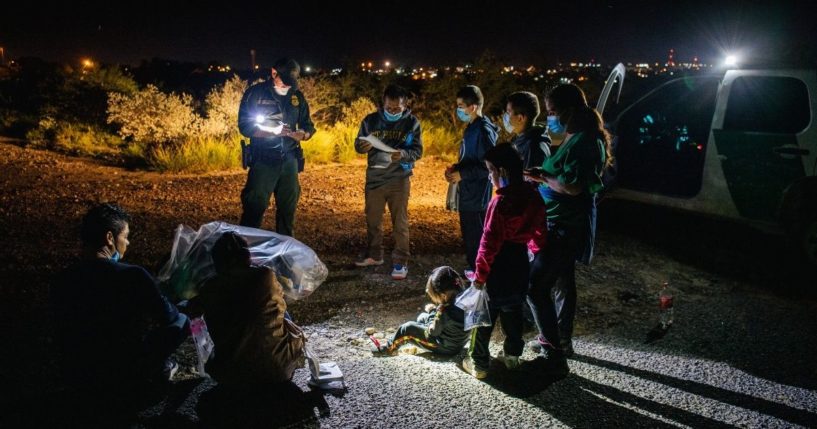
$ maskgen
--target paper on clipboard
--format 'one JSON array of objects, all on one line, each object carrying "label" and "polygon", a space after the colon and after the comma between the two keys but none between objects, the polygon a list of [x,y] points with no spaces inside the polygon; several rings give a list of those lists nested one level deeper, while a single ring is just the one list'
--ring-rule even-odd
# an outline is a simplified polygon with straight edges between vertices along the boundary
[{"label": "paper on clipboard", "polygon": [[359,139],[371,143],[374,148],[384,152],[392,153],[395,152],[399,152],[399,150],[391,147],[387,145],[377,138],[370,135],[368,136],[359,137]]}]

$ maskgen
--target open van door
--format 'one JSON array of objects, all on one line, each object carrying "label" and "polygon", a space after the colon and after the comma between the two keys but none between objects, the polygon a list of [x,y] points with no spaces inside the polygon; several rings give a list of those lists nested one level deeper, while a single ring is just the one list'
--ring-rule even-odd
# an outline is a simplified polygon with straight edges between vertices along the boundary
[{"label": "open van door", "polygon": [[[597,104],[596,109],[602,117],[610,96],[616,88],[616,97],[615,102],[618,103],[621,93],[626,69],[622,63],[618,63],[613,69],[608,77],[606,82],[600,94]],[[602,179],[604,186],[604,190],[602,193],[602,197],[606,194],[615,183],[617,174],[617,166],[614,158],[613,164],[607,167],[603,174]],[[612,144],[613,153],[615,153],[617,141],[615,136],[612,136],[613,139]]]},{"label": "open van door", "polygon": [[617,86],[616,97],[616,103],[618,103],[621,93],[626,69],[622,63],[618,63],[613,69],[609,75],[605,85],[601,92],[597,104],[596,109],[602,116],[607,105],[608,100],[611,94]]}]

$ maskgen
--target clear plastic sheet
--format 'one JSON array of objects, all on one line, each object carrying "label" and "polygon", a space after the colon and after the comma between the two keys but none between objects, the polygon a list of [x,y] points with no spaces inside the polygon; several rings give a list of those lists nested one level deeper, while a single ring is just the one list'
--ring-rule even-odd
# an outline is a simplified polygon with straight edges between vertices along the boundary
[{"label": "clear plastic sheet", "polygon": [[252,264],[269,267],[274,271],[286,297],[296,300],[309,296],[328,277],[328,270],[312,249],[294,238],[259,229],[234,225],[222,222],[212,222],[203,225],[196,231],[186,225],[180,225],[176,230],[173,245],[169,259],[160,271],[158,277],[166,294],[175,300],[189,299],[197,295],[199,289],[205,281],[216,274],[211,254],[212,248],[216,241],[224,232],[234,231],[248,241]]}]

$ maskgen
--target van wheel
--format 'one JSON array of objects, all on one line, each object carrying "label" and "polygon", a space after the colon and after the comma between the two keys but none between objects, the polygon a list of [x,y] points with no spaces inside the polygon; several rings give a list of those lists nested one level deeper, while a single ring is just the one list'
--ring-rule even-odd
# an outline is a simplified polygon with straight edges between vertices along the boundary
[{"label": "van wheel", "polygon": [[813,266],[817,267],[817,218],[813,218],[812,221],[806,224],[799,235],[800,244],[803,252],[807,259]]}]

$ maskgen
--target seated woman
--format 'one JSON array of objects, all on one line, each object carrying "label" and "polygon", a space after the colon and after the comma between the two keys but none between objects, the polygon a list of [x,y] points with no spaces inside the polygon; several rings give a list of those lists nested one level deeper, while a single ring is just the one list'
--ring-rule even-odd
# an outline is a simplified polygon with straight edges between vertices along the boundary
[{"label": "seated woman", "polygon": [[235,232],[225,232],[214,244],[212,256],[217,274],[202,286],[198,299],[215,346],[214,354],[206,365],[206,370],[219,384],[232,385],[245,385],[280,382],[290,380],[295,369],[304,366],[304,336],[299,327],[285,317],[286,309],[282,287],[269,267],[252,266],[247,241]]}]

